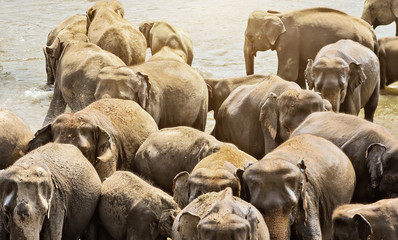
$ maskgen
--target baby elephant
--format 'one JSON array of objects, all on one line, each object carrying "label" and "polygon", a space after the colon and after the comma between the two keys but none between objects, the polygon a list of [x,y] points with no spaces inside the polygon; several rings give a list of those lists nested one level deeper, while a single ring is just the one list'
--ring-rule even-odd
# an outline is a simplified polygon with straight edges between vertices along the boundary
[{"label": "baby elephant", "polygon": [[196,198],[204,193],[222,190],[230,186],[235,196],[240,196],[240,189],[241,191],[240,181],[237,173],[239,169],[243,169],[246,164],[250,164],[256,162],[257,160],[249,155],[238,149],[232,145],[225,145],[217,152],[208,156],[200,161],[195,167],[190,174],[186,171],[182,172],[175,176],[173,186],[174,198],[181,208],[185,207],[188,203],[193,201]]},{"label": "baby elephant", "polygon": [[2,224],[9,234],[9,239],[51,239],[55,240],[68,239],[78,239],[89,224],[95,211],[101,192],[101,182],[94,168],[74,145],[67,144],[49,143],[25,155],[8,168],[0,172],[0,200]]},{"label": "baby elephant", "polygon": [[393,239],[398,239],[398,198],[393,199],[386,199],[370,204],[365,205],[363,204],[349,204],[338,207],[333,213],[333,240],[370,240]]},{"label": "baby elephant", "polygon": [[270,239],[267,227],[260,213],[255,207],[239,198],[233,196],[232,189],[228,187],[224,190],[220,192],[210,192],[199,197],[183,209],[177,216],[173,224],[172,240],[234,240],[244,240],[248,239],[253,240],[266,240]]},{"label": "baby elephant", "polygon": [[98,206],[98,210],[101,221],[107,231],[113,238],[118,240],[125,239],[153,240],[166,239],[171,236],[171,230],[174,219],[180,210],[177,205],[168,194],[152,186],[132,173],[125,171],[117,171],[110,177],[105,180],[102,185],[102,189],[101,198]]}]

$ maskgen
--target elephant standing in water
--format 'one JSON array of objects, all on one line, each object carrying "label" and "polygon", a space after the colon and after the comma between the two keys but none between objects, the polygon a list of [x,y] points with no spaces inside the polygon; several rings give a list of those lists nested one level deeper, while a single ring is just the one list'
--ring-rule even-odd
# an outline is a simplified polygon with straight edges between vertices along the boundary
[{"label": "elephant standing in water", "polygon": [[398,0],[365,0],[362,14],[361,18],[363,19],[375,28],[380,25],[387,25],[393,22],[397,23],[396,24],[396,36],[398,36]]},{"label": "elephant standing in water", "polygon": [[398,69],[396,65],[398,61],[398,37],[386,37],[378,39],[380,51],[379,49],[380,69],[380,84],[381,88],[386,88],[384,87],[398,80]]},{"label": "elephant standing in water", "polygon": [[369,49],[358,43],[351,40],[339,40],[338,42],[327,45],[319,51],[314,60],[309,59],[305,73],[306,80],[309,88],[321,93],[321,96],[332,104],[333,111],[338,112],[342,112],[355,115],[359,114],[361,108],[365,109],[365,119],[373,122],[373,118],[378,104],[380,83],[379,61],[377,55]]},{"label": "elephant standing in water", "polygon": [[350,39],[360,43],[377,53],[377,41],[376,36],[373,30],[364,20],[353,17],[337,10],[326,8],[310,8],[282,13],[270,11],[266,12],[262,11],[254,11],[249,17],[245,35],[244,52],[247,76],[254,73],[254,58],[257,51],[276,50],[278,57],[278,69],[277,74],[284,79],[297,82],[302,88],[306,88],[304,74],[307,63],[307,59],[313,59],[319,50],[324,46],[335,42],[341,39]]}]

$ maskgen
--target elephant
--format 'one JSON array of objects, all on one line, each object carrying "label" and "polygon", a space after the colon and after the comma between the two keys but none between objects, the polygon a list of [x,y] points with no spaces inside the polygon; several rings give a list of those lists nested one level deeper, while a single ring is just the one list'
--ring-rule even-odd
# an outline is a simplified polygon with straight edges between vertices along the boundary
[{"label": "elephant", "polygon": [[133,171],[168,193],[172,194],[173,178],[179,173],[184,171],[191,172],[199,161],[208,156],[218,151],[225,143],[220,142],[211,135],[193,128],[184,126],[176,126],[178,127],[164,128],[151,134],[142,144],[137,151],[133,163]]},{"label": "elephant", "polygon": [[54,87],[54,94],[47,113],[44,120],[43,126],[48,124],[65,111],[67,104],[73,112],[79,111],[95,101],[94,95],[97,85],[97,76],[103,67],[112,65],[117,66],[125,66],[124,62],[115,55],[107,51],[103,50],[95,44],[81,41],[68,41],[65,43],[58,41],[53,48],[49,47],[45,50],[51,55],[53,59],[59,59],[59,61],[55,66],[54,72],[56,77]]},{"label": "elephant", "polygon": [[86,10],[87,31],[87,35],[90,41],[91,42],[96,44],[104,50],[106,50],[118,56],[127,65],[133,65],[143,63],[146,58],[146,52],[147,46],[145,38],[142,33],[126,20],[124,18],[124,10],[120,2],[116,1],[99,1]]},{"label": "elephant", "polygon": [[395,64],[398,60],[398,37],[386,37],[378,39],[379,45],[379,49],[380,71],[380,86],[383,90],[387,85],[394,83],[392,82],[398,81],[398,70]]},{"label": "elephant", "polygon": [[268,227],[271,239],[290,239],[327,240],[332,238],[332,211],[340,205],[349,203],[353,194],[355,185],[355,174],[354,169],[349,159],[341,150],[328,140],[307,134],[290,138],[260,160],[245,168],[243,173],[238,174],[241,178],[243,189],[241,196],[245,200],[254,205],[262,214]]},{"label": "elephant", "polygon": [[305,73],[306,80],[309,88],[321,93],[323,98],[328,100],[332,105],[333,112],[342,112],[355,115],[359,114],[361,108],[364,108],[365,118],[373,123],[374,114],[378,104],[380,84],[380,73],[378,56],[374,52],[357,42],[348,39],[344,39],[325,46],[318,52],[314,60],[309,59]]},{"label": "elephant", "polygon": [[36,239],[71,240],[78,239],[93,221],[93,217],[101,192],[101,182],[94,168],[74,145],[67,144],[49,143],[26,154],[5,170],[0,171],[0,198],[2,223],[9,236],[5,239]]},{"label": "elephant", "polygon": [[209,192],[197,198],[187,206],[176,216],[172,229],[172,240],[228,240],[237,239],[241,240],[245,239],[256,240],[270,240],[267,226],[259,211],[251,204],[239,198],[233,196],[233,190],[228,186],[225,190],[218,192]]},{"label": "elephant", "polygon": [[361,18],[363,19],[375,28],[380,25],[388,25],[394,21],[396,24],[396,36],[398,36],[398,0],[365,0],[362,14]]},{"label": "elephant", "polygon": [[193,57],[193,45],[191,37],[189,33],[183,29],[177,26],[168,23],[164,21],[146,21],[148,22],[141,23],[139,27],[140,32],[145,36],[148,48],[151,48],[152,55],[154,55],[162,49],[162,48],[167,47],[168,51],[174,52],[182,58],[185,63],[192,65]]},{"label": "elephant", "polygon": [[130,100],[114,99],[102,99],[94,102],[82,110],[75,113],[66,113],[59,116],[51,123],[36,132],[34,139],[29,142],[29,149],[34,149],[49,142],[64,143],[69,143],[74,145],[80,149],[84,155],[93,165],[97,171],[102,181],[111,175],[117,170],[126,170],[131,171],[136,152],[140,146],[150,134],[158,131],[158,127],[152,117],[135,102]]},{"label": "elephant", "polygon": [[214,110],[214,118],[217,118],[218,111],[221,105],[224,101],[230,94],[233,90],[242,85],[254,85],[262,81],[267,78],[267,76],[261,75],[250,75],[242,77],[222,78],[206,78],[204,79],[206,83],[208,88],[209,102],[208,111]]},{"label": "elephant", "polygon": [[33,139],[33,133],[28,125],[17,115],[13,112],[7,109],[0,108],[0,160],[0,169],[4,169],[11,165],[18,159],[24,155],[28,152],[28,144],[31,139]]},{"label": "elephant", "polygon": [[171,196],[157,188],[154,187],[129,171],[117,171],[104,181],[102,185],[101,197],[98,206],[98,211],[101,222],[113,239],[128,239],[153,240],[166,239],[171,236],[173,222],[180,209],[174,201]]},{"label": "elephant", "polygon": [[289,138],[290,133],[313,111],[324,111],[324,102],[319,94],[308,90],[302,90],[295,82],[286,81],[276,75],[271,74],[259,84],[242,86],[235,89],[227,98],[220,107],[216,120],[214,131],[215,137],[220,141],[233,143],[240,149],[246,152],[259,160],[278,145]]},{"label": "elephant", "polygon": [[108,98],[116,98],[129,99],[135,101],[153,117],[159,128],[179,126],[189,126],[204,131],[207,119],[208,99],[208,94],[206,85],[200,74],[188,65],[177,61],[165,60],[158,60],[156,61],[148,61],[142,64],[128,67],[118,67],[112,66],[103,68],[99,74],[97,79],[98,83],[95,93],[95,99]]},{"label": "elephant", "polygon": [[56,45],[59,46],[58,41],[65,42],[71,40],[79,40],[88,42],[88,38],[86,32],[86,17],[82,15],[73,15],[63,21],[57,26],[53,29],[52,29],[48,35],[47,41],[45,47],[44,45],[43,50],[45,57],[46,63],[47,81],[47,85],[51,85],[54,84],[55,78],[55,73],[56,65],[59,60],[59,56],[55,60],[52,56],[52,54],[47,53],[47,49],[50,48],[54,49]]},{"label": "elephant", "polygon": [[245,33],[244,53],[247,76],[254,73],[254,59],[257,51],[276,50],[278,58],[278,67],[277,74],[284,79],[297,82],[302,88],[306,88],[305,83],[304,73],[307,63],[307,59],[313,59],[319,50],[324,46],[342,39],[351,39],[360,43],[377,53],[377,41],[375,33],[371,27],[365,21],[334,9],[324,8],[309,8],[281,13],[273,11],[255,11],[249,16],[248,23]]},{"label": "elephant", "polygon": [[308,116],[296,129],[291,136],[295,136],[303,134],[312,134],[327,139],[343,150],[353,164],[356,174],[357,183],[352,201],[364,203],[374,202],[381,199],[396,196],[398,193],[398,164],[397,160],[398,150],[398,138],[394,136],[383,127],[352,115],[341,113],[324,112],[326,113],[314,113]]},{"label": "elephant", "polygon": [[343,205],[335,209],[332,216],[333,222],[333,240],[369,240],[392,239],[398,239],[398,198],[393,199],[383,199],[371,204],[349,204]]},{"label": "elephant", "polygon": [[258,160],[238,149],[232,145],[225,145],[220,148],[220,150],[202,159],[190,173],[183,171],[176,175],[173,181],[173,197],[181,209],[183,208],[199,196],[205,193],[215,191],[220,191],[230,186],[234,195],[239,197],[241,188],[238,173],[239,169],[243,169],[246,164],[254,163]]}]

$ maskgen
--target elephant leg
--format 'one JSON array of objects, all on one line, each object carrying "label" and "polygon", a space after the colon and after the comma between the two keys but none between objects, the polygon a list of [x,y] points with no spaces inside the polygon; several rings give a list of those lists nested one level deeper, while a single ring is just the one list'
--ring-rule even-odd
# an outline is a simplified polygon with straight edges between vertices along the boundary
[{"label": "elephant leg", "polygon": [[376,110],[378,104],[379,96],[379,85],[377,85],[374,90],[374,91],[366,104],[364,108],[365,115],[365,119],[371,122],[373,122],[374,114]]},{"label": "elephant leg", "polygon": [[387,67],[385,59],[385,57],[384,53],[379,53],[380,65],[380,89],[385,89],[386,86],[388,81],[387,79],[388,75],[387,74]]},{"label": "elephant leg", "polygon": [[44,126],[50,123],[59,115],[63,113],[64,113],[67,104],[63,98],[60,88],[59,83],[59,81],[56,81],[54,88],[54,92],[53,97],[50,104],[49,109],[45,118],[43,125]]},{"label": "elephant leg", "polygon": [[204,131],[205,129],[207,118],[207,107],[202,107],[199,112],[197,118],[193,124],[192,127],[201,131]]},{"label": "elephant leg", "polygon": [[394,36],[398,36],[398,18],[396,21],[395,19],[396,27],[396,35]]}]

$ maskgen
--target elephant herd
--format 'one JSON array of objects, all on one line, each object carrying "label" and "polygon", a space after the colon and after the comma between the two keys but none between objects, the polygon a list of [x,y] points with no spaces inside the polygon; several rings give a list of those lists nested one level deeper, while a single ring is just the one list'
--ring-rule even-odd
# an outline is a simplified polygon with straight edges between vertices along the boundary
[{"label": "elephant herd", "polygon": [[[398,79],[398,72],[395,65],[398,60],[398,37],[377,39],[372,27],[398,21],[398,1],[365,0],[363,20],[334,9],[314,8],[287,12],[255,11],[249,16],[243,49],[247,76],[227,78],[203,78],[193,67],[193,43],[187,31],[163,21],[147,21],[136,28],[124,18],[125,10],[117,0],[97,2],[86,10],[86,16],[72,15],[50,31],[44,50],[48,85],[54,85],[54,93],[42,127],[34,134],[18,116],[6,109],[0,109],[0,214],[0,239],[107,239],[156,240],[170,238],[174,240],[243,239],[267,240],[306,239],[362,240],[371,239],[398,239],[398,138],[373,121],[381,89]],[[278,58],[277,74],[253,75],[256,51],[276,50]],[[216,123],[211,135],[205,132],[208,111],[213,111]],[[365,120],[357,116],[363,107]],[[151,57],[146,57],[147,47],[151,49]]]}]

